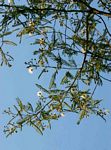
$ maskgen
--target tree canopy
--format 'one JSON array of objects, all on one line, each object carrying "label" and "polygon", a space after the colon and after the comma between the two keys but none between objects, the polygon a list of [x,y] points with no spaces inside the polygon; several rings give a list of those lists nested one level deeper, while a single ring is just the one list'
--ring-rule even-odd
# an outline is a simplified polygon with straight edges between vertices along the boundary
[{"label": "tree canopy", "polygon": [[[0,38],[1,42],[0,47],[1,66],[6,65],[9,67],[13,67],[12,62],[17,58],[13,58],[10,51],[6,53],[5,46],[7,44],[14,46],[23,42],[26,37],[30,37],[30,45],[37,45],[37,47],[33,52],[33,57],[29,60],[24,60],[26,67],[31,74],[39,68],[38,81],[43,76],[45,81],[44,73],[47,76],[51,76],[49,80],[49,85],[45,87],[37,83],[35,84],[40,91],[37,93],[38,97],[38,101],[33,108],[31,103],[24,104],[20,98],[17,98],[17,105],[4,111],[7,114],[11,117],[4,130],[7,136],[20,130],[26,125],[29,125],[35,128],[42,135],[45,128],[51,127],[51,121],[56,120],[62,117],[67,113],[76,113],[79,117],[77,124],[79,124],[83,118],[88,117],[92,114],[99,116],[105,120],[105,115],[109,114],[109,110],[100,107],[101,99],[93,97],[97,87],[103,85],[105,81],[111,82],[111,79],[105,77],[111,72],[111,29],[110,25],[111,21],[111,1],[107,0],[33,0],[28,0],[24,1],[18,0],[0,0]],[[19,42],[8,40],[11,35],[15,35]],[[86,86],[88,87],[86,91]]]}]

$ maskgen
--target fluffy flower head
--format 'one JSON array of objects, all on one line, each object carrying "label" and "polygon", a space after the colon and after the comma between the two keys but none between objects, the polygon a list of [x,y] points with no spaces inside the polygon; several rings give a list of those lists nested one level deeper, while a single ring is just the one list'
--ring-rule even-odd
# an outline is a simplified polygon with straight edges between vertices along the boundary
[{"label": "fluffy flower head", "polygon": [[33,67],[29,67],[28,70],[29,73],[32,74],[33,74]]},{"label": "fluffy flower head", "polygon": [[42,91],[38,91],[37,94],[38,97],[42,98],[43,96],[43,95]]}]

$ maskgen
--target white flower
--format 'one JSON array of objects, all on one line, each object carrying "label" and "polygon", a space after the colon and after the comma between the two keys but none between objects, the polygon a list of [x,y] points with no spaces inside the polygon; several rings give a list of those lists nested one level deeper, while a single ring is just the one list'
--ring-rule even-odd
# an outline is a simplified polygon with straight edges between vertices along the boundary
[{"label": "white flower", "polygon": [[61,113],[60,116],[63,117],[65,116],[64,113]]},{"label": "white flower", "polygon": [[33,74],[33,67],[29,67],[28,70],[29,73],[32,74]]},{"label": "white flower", "polygon": [[82,48],[81,51],[84,55],[86,52],[86,50]]},{"label": "white flower", "polygon": [[42,96],[43,98],[43,94],[42,91],[38,91],[37,94],[37,96],[41,98]]}]

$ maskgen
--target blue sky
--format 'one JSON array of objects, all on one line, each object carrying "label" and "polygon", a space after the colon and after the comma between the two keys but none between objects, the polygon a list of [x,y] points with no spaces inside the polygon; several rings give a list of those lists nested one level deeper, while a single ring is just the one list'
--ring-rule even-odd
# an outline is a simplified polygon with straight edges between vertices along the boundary
[{"label": "blue sky", "polygon": [[[95,116],[91,116],[91,117],[83,120],[80,125],[76,124],[78,116],[75,116],[75,114],[66,114],[64,117],[57,121],[53,121],[51,130],[48,129],[45,131],[43,136],[39,135],[33,128],[29,127],[25,127],[22,132],[13,135],[8,138],[6,138],[3,132],[3,128],[8,118],[2,114],[3,110],[10,106],[16,103],[16,97],[21,98],[25,103],[28,101],[34,104],[38,100],[37,95],[37,89],[35,85],[37,81],[38,69],[33,74],[29,74],[23,61],[29,60],[32,55],[33,48],[28,44],[29,39],[25,39],[21,44],[16,47],[7,46],[6,49],[11,51],[12,54],[15,58],[12,68],[7,68],[6,66],[0,67],[0,107],[0,145],[0,149],[3,150],[40,150],[95,150],[93,149],[100,150],[110,150],[111,144],[111,116],[109,115],[106,123],[100,118]],[[100,98],[104,98],[102,105],[107,108],[111,110],[110,98],[111,96],[110,90],[111,88],[111,84],[105,81],[104,87],[99,87],[94,95]],[[47,77],[41,79],[41,84],[47,84]],[[12,37],[13,40],[16,37]]]}]

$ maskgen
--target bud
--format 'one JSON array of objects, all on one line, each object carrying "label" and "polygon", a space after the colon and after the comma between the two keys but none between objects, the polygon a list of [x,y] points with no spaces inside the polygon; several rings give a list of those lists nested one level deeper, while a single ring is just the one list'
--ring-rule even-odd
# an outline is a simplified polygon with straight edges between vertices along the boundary
[{"label": "bud", "polygon": [[81,51],[84,55],[86,52],[86,50],[82,48]]},{"label": "bud", "polygon": [[65,116],[64,113],[61,113],[60,116],[63,117]]}]

